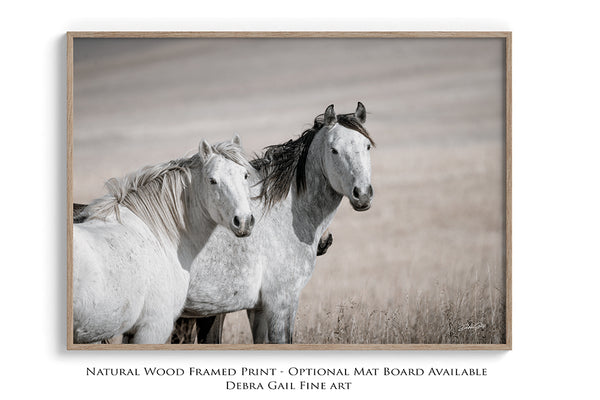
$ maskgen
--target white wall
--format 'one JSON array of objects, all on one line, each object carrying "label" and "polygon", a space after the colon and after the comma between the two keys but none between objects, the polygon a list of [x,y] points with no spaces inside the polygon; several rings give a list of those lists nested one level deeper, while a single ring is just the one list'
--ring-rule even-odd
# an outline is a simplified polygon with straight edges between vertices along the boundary
[{"label": "white wall", "polygon": [[[2,253],[2,299],[2,392],[25,398],[60,394],[65,398],[181,397],[200,398],[208,394],[232,396],[282,396],[281,392],[225,392],[224,380],[190,377],[153,379],[145,377],[99,378],[85,377],[86,367],[140,368],[146,366],[175,367],[321,367],[451,367],[488,368],[488,378],[354,378],[352,391],[337,395],[355,397],[388,392],[402,397],[437,398],[496,398],[580,394],[592,388],[598,324],[595,307],[600,265],[597,252],[599,217],[598,171],[599,128],[597,114],[600,64],[597,53],[596,12],[584,2],[527,4],[523,2],[414,2],[387,7],[383,2],[283,2],[195,3],[190,7],[183,2],[74,2],[57,1],[32,4],[14,2],[3,4],[2,31],[2,158]],[[513,30],[514,110],[513,151],[513,293],[513,351],[507,352],[152,352],[65,352],[66,251],[65,247],[66,127],[66,42],[64,33],[70,30]],[[306,397],[306,392],[284,392],[293,397]],[[332,392],[314,393],[310,396],[333,396]]]}]

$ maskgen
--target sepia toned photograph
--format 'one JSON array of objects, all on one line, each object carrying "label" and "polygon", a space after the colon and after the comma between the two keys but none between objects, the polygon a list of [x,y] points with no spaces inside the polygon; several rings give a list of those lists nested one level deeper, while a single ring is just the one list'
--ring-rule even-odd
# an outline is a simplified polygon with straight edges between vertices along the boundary
[{"label": "sepia toned photograph", "polygon": [[68,349],[511,349],[510,33],[275,33],[117,34],[69,33],[68,118]]}]

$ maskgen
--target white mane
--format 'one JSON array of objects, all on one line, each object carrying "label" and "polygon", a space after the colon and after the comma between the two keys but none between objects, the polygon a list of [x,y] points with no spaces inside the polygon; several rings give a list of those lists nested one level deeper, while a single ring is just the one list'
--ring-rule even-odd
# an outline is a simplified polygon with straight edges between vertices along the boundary
[{"label": "white mane", "polygon": [[[196,154],[190,157],[174,160],[168,162],[146,167],[120,178],[111,178],[105,184],[108,194],[90,203],[82,212],[87,219],[105,219],[113,214],[120,221],[119,205],[126,207],[143,220],[158,237],[164,235],[172,240],[176,239],[179,233],[186,228],[186,197],[183,193],[191,181],[191,171],[196,168],[202,168],[203,164],[201,157]],[[249,163],[242,151],[241,147],[231,142],[223,142],[212,146],[213,154],[222,156],[245,167],[250,168]]]}]

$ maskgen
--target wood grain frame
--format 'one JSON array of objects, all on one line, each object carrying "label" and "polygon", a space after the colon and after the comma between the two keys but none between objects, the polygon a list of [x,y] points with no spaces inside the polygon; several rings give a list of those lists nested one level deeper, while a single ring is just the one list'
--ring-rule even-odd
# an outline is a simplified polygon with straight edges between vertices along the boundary
[{"label": "wood grain frame", "polygon": [[[122,31],[90,32],[67,32],[67,264],[67,350],[74,350],[512,350],[512,344],[512,32],[457,31],[437,32],[414,31],[410,32],[393,31],[345,32],[330,31],[318,32],[306,32],[296,31],[280,32],[266,31],[236,32],[232,31],[222,32],[209,31],[203,32],[126,32]],[[75,38],[385,38],[389,39],[400,38],[503,38],[505,42],[505,199],[505,225],[506,294],[506,344],[360,344],[269,344],[261,345],[189,344],[136,345],[132,344],[73,344],[73,292],[72,288],[73,266],[73,88],[73,43]]]}]

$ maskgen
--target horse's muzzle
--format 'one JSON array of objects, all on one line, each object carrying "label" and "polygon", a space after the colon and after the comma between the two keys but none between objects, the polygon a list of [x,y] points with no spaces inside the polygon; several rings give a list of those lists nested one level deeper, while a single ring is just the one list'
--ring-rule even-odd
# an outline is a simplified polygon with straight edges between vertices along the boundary
[{"label": "horse's muzzle", "polygon": [[357,186],[353,187],[352,195],[349,199],[352,206],[355,211],[365,211],[370,209],[373,196],[374,192],[372,187],[370,184],[367,186],[362,188]]},{"label": "horse's muzzle", "polygon": [[357,211],[366,211],[370,209],[371,208],[371,204],[369,203],[365,205],[361,206],[356,205],[351,202],[351,204],[354,210]]},{"label": "horse's muzzle", "polygon": [[237,214],[232,220],[230,227],[233,233],[238,237],[245,237],[250,236],[255,222],[255,217],[251,214],[241,219]]}]

